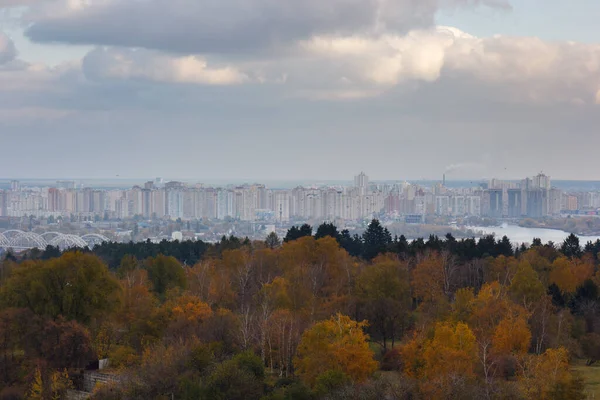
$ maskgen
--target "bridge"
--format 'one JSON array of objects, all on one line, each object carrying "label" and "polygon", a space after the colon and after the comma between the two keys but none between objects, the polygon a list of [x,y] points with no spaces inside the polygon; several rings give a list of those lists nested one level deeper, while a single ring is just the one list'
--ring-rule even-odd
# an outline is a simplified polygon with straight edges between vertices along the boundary
[{"label": "bridge", "polygon": [[49,245],[64,250],[71,248],[79,247],[83,248],[87,247],[92,248],[96,245],[111,241],[106,237],[99,234],[89,234],[81,236],[56,232],[48,232],[41,234],[37,234],[33,232],[27,232],[19,230],[8,230],[0,233],[0,248],[6,250],[11,249],[18,252],[35,248],[43,250]]}]

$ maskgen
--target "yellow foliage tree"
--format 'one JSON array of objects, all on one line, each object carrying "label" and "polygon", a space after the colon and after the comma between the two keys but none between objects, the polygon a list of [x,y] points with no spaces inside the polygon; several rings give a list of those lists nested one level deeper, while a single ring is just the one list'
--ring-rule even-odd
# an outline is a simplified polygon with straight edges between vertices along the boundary
[{"label": "yellow foliage tree", "polygon": [[428,379],[435,379],[445,375],[456,374],[472,376],[477,352],[475,335],[467,325],[459,322],[455,325],[448,323],[438,323],[435,329],[434,338],[426,343],[423,355],[425,363],[424,376]]},{"label": "yellow foliage tree", "polygon": [[417,264],[412,273],[412,284],[414,296],[424,303],[434,303],[445,297],[444,286],[444,271],[442,261],[439,257],[429,256]]},{"label": "yellow foliage tree", "polygon": [[378,365],[368,344],[368,336],[363,332],[366,322],[357,322],[344,315],[338,314],[330,319],[316,323],[313,327],[305,331],[298,347],[297,354],[294,360],[294,365],[299,376],[312,387],[319,376],[328,371],[341,371],[356,382],[363,382],[377,369]]},{"label": "yellow foliage tree", "polygon": [[566,257],[560,257],[555,260],[552,265],[552,269],[550,273],[550,284],[556,284],[562,292],[571,294],[575,293],[579,283],[576,275],[574,272],[574,263]]},{"label": "yellow foliage tree", "polygon": [[492,344],[495,354],[526,354],[531,344],[531,334],[527,322],[524,317],[520,317],[514,318],[510,317],[502,320],[496,328],[492,340]]},{"label": "yellow foliage tree", "polygon": [[460,322],[456,324],[446,322],[437,324],[433,339],[425,343],[423,355],[424,365],[422,371],[421,390],[428,399],[444,399],[449,397],[456,382],[467,381],[475,377],[474,370],[477,360],[477,345],[475,335],[467,325]]},{"label": "yellow foliage tree", "polygon": [[544,286],[538,277],[538,275],[529,262],[525,261],[521,261],[518,265],[518,269],[517,272],[512,280],[509,290],[511,296],[516,303],[522,305],[526,310],[531,310],[534,304],[545,294],[545,290]]},{"label": "yellow foliage tree", "polygon": [[[73,384],[69,378],[67,371],[48,371],[44,375],[40,369],[41,368],[36,368],[31,386],[26,398],[29,400],[44,400],[48,399],[55,400],[59,400],[63,398],[66,391],[73,388]],[[44,376],[46,376],[47,381],[44,383]]]},{"label": "yellow foliage tree", "polygon": [[582,392],[582,383],[577,377],[573,375],[570,369],[568,352],[564,347],[548,349],[545,353],[539,356],[529,355],[523,357],[521,364],[523,371],[519,382],[519,386],[525,398],[542,400],[571,399],[576,400],[585,398]]}]

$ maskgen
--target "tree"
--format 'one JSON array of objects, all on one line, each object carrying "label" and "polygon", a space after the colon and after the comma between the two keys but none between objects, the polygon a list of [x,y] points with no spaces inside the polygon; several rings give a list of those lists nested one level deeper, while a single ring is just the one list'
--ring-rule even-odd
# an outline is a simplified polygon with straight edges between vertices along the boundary
[{"label": "tree", "polygon": [[371,335],[380,339],[383,353],[387,351],[387,343],[390,338],[394,348],[395,339],[402,336],[403,332],[407,327],[411,304],[408,267],[398,261],[381,256],[376,258],[373,265],[368,267],[358,276],[356,284],[356,294],[359,299],[359,308],[361,312],[371,323],[369,327],[375,335]]},{"label": "tree", "polygon": [[343,372],[355,382],[364,382],[377,368],[377,363],[374,359],[368,344],[368,336],[363,333],[366,322],[356,322],[349,317],[341,314],[337,314],[329,319],[318,323],[303,333],[294,361],[294,365],[298,374],[310,387],[315,385],[319,376],[332,370]]},{"label": "tree", "polygon": [[503,236],[501,240],[499,240],[496,246],[496,254],[501,255],[503,255],[509,257],[514,255],[514,250],[512,244],[507,236]]},{"label": "tree", "polygon": [[510,285],[509,290],[512,297],[517,304],[521,304],[525,309],[530,310],[535,303],[545,294],[545,290],[544,286],[539,279],[536,272],[527,261],[523,261],[518,264],[518,269]]},{"label": "tree", "polygon": [[583,382],[572,374],[568,361],[569,357],[568,351],[563,347],[553,349],[549,349],[543,354],[539,356],[531,356],[525,357],[525,361],[522,365],[522,370],[521,377],[519,382],[521,390],[525,398],[532,398],[543,400],[582,400],[586,398],[583,392]]},{"label": "tree", "polygon": [[196,296],[185,294],[174,299],[168,301],[164,304],[163,308],[166,312],[168,319],[167,335],[172,339],[191,337],[198,337],[199,335],[201,324],[210,318],[213,314],[212,310],[208,304],[202,301]]},{"label": "tree", "polygon": [[501,321],[496,328],[492,340],[493,351],[497,354],[519,354],[521,355],[527,353],[531,343],[531,333],[524,317],[508,317]]},{"label": "tree", "polygon": [[300,228],[294,226],[288,230],[288,231],[285,238],[284,237],[284,242],[288,242],[296,240],[300,238],[308,236],[312,236],[312,228],[311,226],[307,224],[303,224]]},{"label": "tree", "polygon": [[233,400],[260,399],[263,393],[264,369],[260,358],[251,353],[246,352],[240,354],[229,360],[217,366],[212,374],[208,378],[205,398],[217,400]]},{"label": "tree", "polygon": [[369,261],[379,254],[384,253],[392,242],[392,237],[386,227],[385,229],[377,219],[373,219],[366,230],[363,234],[363,241],[364,245],[363,252],[363,257]]},{"label": "tree", "polygon": [[77,251],[63,254],[60,258],[43,261],[25,262],[15,269],[5,284],[0,289],[0,298],[3,304],[7,306],[27,308],[39,315],[54,318],[63,316],[68,320],[75,320],[85,323],[102,313],[114,311],[120,303],[121,288],[117,280],[111,276],[106,266],[94,255]]},{"label": "tree", "polygon": [[445,398],[453,398],[452,393],[456,392],[458,386],[463,386],[475,376],[474,372],[477,359],[477,345],[475,335],[466,324],[460,322],[455,324],[448,322],[444,323],[437,323],[433,338],[425,342],[423,346],[408,345],[403,348],[403,353],[406,358],[405,362],[409,365],[422,365],[415,371],[421,379],[421,388],[426,398],[440,399]]},{"label": "tree", "polygon": [[579,238],[575,234],[571,233],[563,242],[559,250],[567,257],[571,258],[580,257],[582,253]]},{"label": "tree", "polygon": [[33,359],[41,360],[48,367],[55,370],[61,370],[73,368],[83,368],[96,357],[88,330],[83,326],[75,321],[67,321],[60,317],[55,321],[36,318],[32,323],[26,338],[25,337],[26,349],[26,353]]},{"label": "tree", "polygon": [[590,366],[597,362],[600,358],[600,335],[596,333],[589,333],[583,337],[580,341],[583,354],[587,358],[586,365]]},{"label": "tree", "polygon": [[552,269],[549,276],[550,284],[556,284],[560,289],[563,295],[568,294],[574,294],[578,286],[578,281],[577,277],[574,273],[574,266],[572,261],[565,257],[560,257],[555,260],[552,265]]},{"label": "tree", "polygon": [[266,246],[272,249],[279,247],[281,244],[281,242],[279,238],[275,232],[271,232],[266,238],[265,242]]},{"label": "tree", "polygon": [[323,238],[327,236],[331,236],[337,240],[338,239],[340,234],[338,231],[336,226],[332,223],[324,223],[319,226],[315,235],[315,239],[319,239]]},{"label": "tree", "polygon": [[412,271],[412,284],[414,297],[421,303],[437,303],[445,298],[445,278],[443,262],[440,257],[434,254],[426,256],[416,265]]},{"label": "tree", "polygon": [[338,239],[340,246],[346,250],[352,257],[357,257],[361,255],[363,250],[363,245],[361,237],[357,235],[351,236],[349,231],[346,229],[341,232]]},{"label": "tree", "polygon": [[186,275],[180,263],[173,257],[169,257],[162,255],[155,256],[157,257],[147,259],[145,265],[148,272],[149,279],[153,286],[153,290],[160,296],[164,297],[167,291],[168,290],[176,287],[185,288],[187,283]]}]

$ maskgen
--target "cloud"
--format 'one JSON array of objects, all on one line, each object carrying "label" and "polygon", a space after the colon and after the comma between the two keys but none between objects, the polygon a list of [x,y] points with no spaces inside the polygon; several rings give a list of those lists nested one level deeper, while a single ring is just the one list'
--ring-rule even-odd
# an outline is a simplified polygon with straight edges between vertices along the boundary
[{"label": "cloud", "polygon": [[0,0],[0,9],[5,8],[28,6],[34,4],[39,3],[43,1],[48,1],[46,0]]},{"label": "cloud", "polygon": [[0,31],[0,65],[1,65],[13,60],[16,56],[17,52],[13,42],[7,35]]},{"label": "cloud", "polygon": [[[436,13],[440,6],[439,0],[294,0],[287,1],[261,0],[149,0],[142,1],[100,0],[88,2],[81,0],[62,0],[62,8],[52,7],[41,13],[33,14],[33,24],[26,32],[33,41],[149,48],[182,53],[244,53],[285,48],[288,43],[321,35],[372,35],[386,32],[403,33],[416,28],[425,28],[433,25]],[[446,0],[441,2],[445,6],[471,6],[476,5],[507,6],[503,0]]]},{"label": "cloud", "polygon": [[109,49],[97,48],[86,55],[83,61],[83,71],[86,77],[96,81],[107,80],[144,80],[167,83],[186,83],[212,85],[230,85],[243,83],[250,78],[230,65],[216,68],[209,67],[207,61],[202,58],[194,56],[175,57],[148,50],[118,49],[113,48]]},{"label": "cloud", "polygon": [[374,38],[357,35],[349,36],[317,36],[298,44],[298,49],[313,63],[305,68],[308,77],[320,73],[330,77],[341,76],[343,80],[330,79],[329,84],[343,91],[378,88],[382,93],[399,86],[410,87],[412,81],[427,84],[438,84],[442,81],[462,82],[466,85],[480,85],[479,90],[488,92],[489,96],[505,101],[539,103],[549,102],[594,103],[600,87],[600,45],[569,42],[547,42],[537,38],[496,36],[487,38],[478,38],[452,27],[438,27],[434,29],[412,31],[404,35],[384,35]]}]

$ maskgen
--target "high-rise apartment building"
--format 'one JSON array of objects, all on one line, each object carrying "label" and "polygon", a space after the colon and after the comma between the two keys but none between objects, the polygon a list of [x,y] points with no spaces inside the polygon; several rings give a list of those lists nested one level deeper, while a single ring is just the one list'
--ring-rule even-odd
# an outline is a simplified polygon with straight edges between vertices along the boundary
[{"label": "high-rise apartment building", "polygon": [[503,201],[503,189],[490,189],[486,192],[489,194],[489,209],[488,216],[496,218],[501,218],[503,215],[504,206]]},{"label": "high-rise apartment building", "polygon": [[508,203],[508,218],[517,218],[521,217],[522,213],[522,193],[523,193],[521,189],[507,189]]}]

